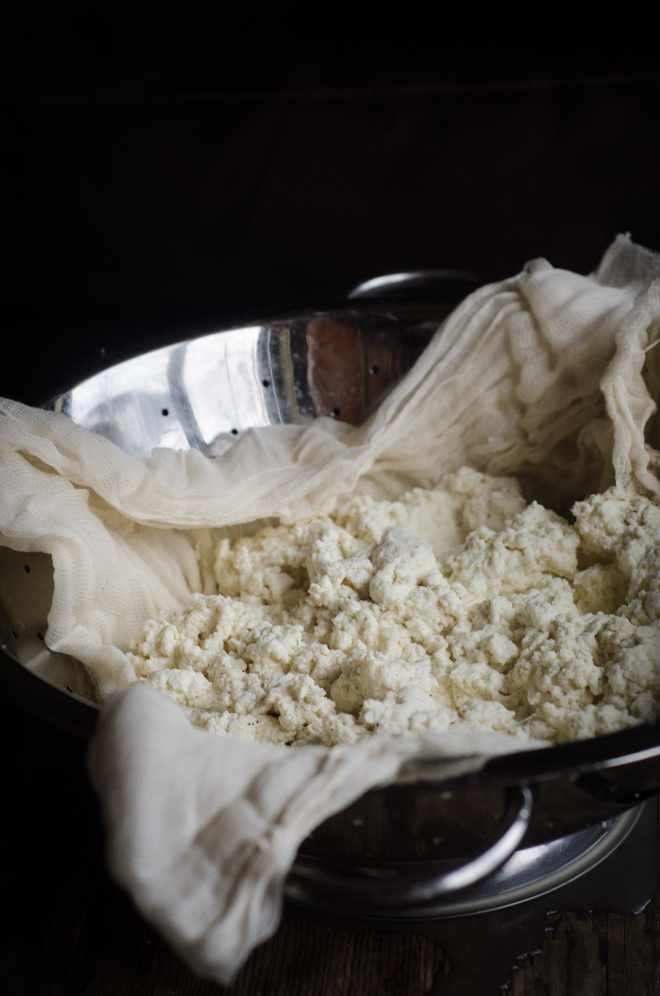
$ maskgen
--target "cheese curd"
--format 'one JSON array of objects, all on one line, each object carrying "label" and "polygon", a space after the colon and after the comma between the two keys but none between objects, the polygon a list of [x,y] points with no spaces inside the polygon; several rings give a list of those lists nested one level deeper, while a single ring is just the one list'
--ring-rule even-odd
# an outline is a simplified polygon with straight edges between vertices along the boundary
[{"label": "cheese curd", "polygon": [[179,701],[195,725],[239,738],[283,744],[350,744],[374,732],[397,733],[463,728],[504,731],[518,738],[562,742],[613,732],[660,716],[660,508],[651,501],[612,489],[574,505],[574,525],[534,502],[527,506],[514,479],[491,477],[466,468],[447,476],[432,490],[417,488],[393,502],[360,497],[336,504],[328,514],[287,525],[263,528],[253,536],[219,542],[214,560],[218,595],[194,594],[188,610],[166,613],[143,624],[129,655],[138,677]]}]

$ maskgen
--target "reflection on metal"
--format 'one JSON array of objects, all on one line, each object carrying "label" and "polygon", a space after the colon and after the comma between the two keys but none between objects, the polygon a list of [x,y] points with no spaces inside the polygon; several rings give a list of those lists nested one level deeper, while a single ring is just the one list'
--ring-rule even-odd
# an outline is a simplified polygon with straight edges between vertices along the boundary
[{"label": "reflection on metal", "polygon": [[372,874],[357,876],[348,871],[319,866],[318,860],[298,857],[288,877],[285,889],[287,898],[304,904],[311,897],[322,903],[340,905],[346,910],[356,905],[375,915],[384,915],[385,911],[413,908],[450,897],[487,878],[509,859],[521,842],[528,828],[532,812],[532,793],[527,786],[509,789],[510,801],[503,823],[495,837],[466,862],[442,869],[427,865],[422,871],[414,863],[404,871],[391,877],[382,873],[390,871],[386,866],[368,866]]},{"label": "reflection on metal", "polygon": [[133,456],[149,456],[155,448],[198,449],[208,457],[222,454],[241,432],[256,426],[305,422],[323,415],[359,424],[385,390],[401,378],[419,356],[449,307],[443,308],[436,319],[421,320],[417,315],[351,311],[323,312],[270,323],[222,331],[165,347],[116,365],[87,379],[46,406],[69,416],[75,422],[111,440]]},{"label": "reflection on metal", "polygon": [[491,277],[485,274],[478,274],[471,271],[452,269],[440,269],[436,270],[411,271],[385,275],[370,279],[354,287],[347,296],[349,300],[364,299],[389,299],[415,296],[418,298],[433,299],[433,292],[438,291],[445,295],[450,284],[465,285],[476,288],[490,281]]},{"label": "reflection on metal", "polygon": [[[355,288],[348,303],[342,307],[217,332],[165,347],[116,365],[77,384],[46,406],[116,443],[129,454],[144,457],[160,446],[183,451],[195,447],[211,458],[229,448],[240,433],[254,426],[304,423],[322,415],[360,424],[414,363],[455,303],[485,280],[456,270],[381,277]],[[612,806],[581,792],[577,774],[610,764],[613,779],[624,756],[625,789],[632,798],[620,805],[633,805],[639,776],[657,791],[657,769],[639,774],[633,762],[647,756],[651,765],[658,750],[658,732],[648,724],[607,737],[498,759],[491,766],[503,785],[533,781],[542,804],[535,807],[529,839],[548,840],[538,833],[550,813],[553,834],[604,819],[579,833],[518,851],[498,872],[462,891],[458,897],[407,903],[400,916],[448,916],[515,903],[571,880],[616,848],[636,819],[635,811],[608,821],[620,809],[614,788],[610,788]],[[0,664],[23,675],[26,697],[42,699],[42,715],[69,715],[71,726],[88,736],[96,704],[92,684],[84,669],[69,658],[46,649],[44,639],[53,592],[53,564],[46,554],[19,554],[0,547]],[[469,808],[452,814],[453,802],[443,817],[450,829],[464,833],[465,821],[481,835],[484,813],[469,800]],[[364,879],[397,871],[393,863],[368,866],[353,862],[352,869]],[[302,875],[297,884],[299,900],[330,908],[327,894],[321,901]],[[386,817],[398,804],[397,785],[380,790]],[[488,766],[476,777],[475,792],[482,798],[490,776]],[[432,778],[432,771],[419,764],[407,778]],[[434,861],[435,876],[457,868]],[[514,817],[512,834],[520,831],[524,808]],[[467,791],[458,780],[451,784],[458,796]],[[489,849],[489,860],[503,859],[502,853]],[[341,814],[351,824],[351,809]],[[340,866],[326,861],[326,871]]]},{"label": "reflection on metal", "polygon": [[51,556],[41,553],[22,553],[0,546],[0,649],[45,683],[58,691],[98,710],[93,684],[86,669],[67,655],[54,652],[47,648],[44,639],[48,625],[47,618],[53,595],[53,568]]},{"label": "reflection on metal", "polygon": [[[424,309],[404,308],[397,313],[351,309],[301,315],[286,319],[220,331],[164,347],[115,365],[79,383],[45,406],[110,440],[135,457],[147,457],[159,446],[180,450],[195,448],[211,458],[225,452],[241,433],[255,426],[303,423],[324,414],[358,424],[386,391],[412,366],[451,307],[447,304]],[[93,685],[82,668],[68,657],[50,652],[43,642],[53,589],[51,557],[30,554],[31,574],[25,574],[25,556],[0,547],[0,649],[52,688],[96,707]]]},{"label": "reflection on metal", "polygon": [[[619,816],[548,843],[517,850],[499,869],[463,891],[424,900],[420,895],[419,883],[425,873],[430,884],[455,868],[457,862],[364,863],[360,862],[337,864],[327,860],[306,858],[307,874],[304,878],[297,867],[286,883],[285,894],[289,900],[322,911],[384,919],[456,917],[503,908],[551,893],[584,875],[610,856],[624,842],[639,820],[643,807],[636,807]],[[377,902],[374,881],[401,897],[398,904]]]}]

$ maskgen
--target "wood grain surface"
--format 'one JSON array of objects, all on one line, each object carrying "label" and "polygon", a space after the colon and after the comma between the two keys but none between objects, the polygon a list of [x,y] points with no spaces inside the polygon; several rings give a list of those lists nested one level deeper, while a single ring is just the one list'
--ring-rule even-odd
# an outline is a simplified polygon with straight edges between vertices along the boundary
[{"label": "wood grain surface", "polygon": [[[160,344],[201,322],[236,311],[324,304],[369,276],[408,269],[462,266],[506,277],[540,254],[556,265],[588,273],[617,231],[631,231],[636,240],[660,250],[657,40],[652,31],[638,32],[628,46],[618,19],[608,45],[590,29],[567,45],[563,19],[548,15],[531,44],[521,44],[497,9],[501,37],[476,29],[473,10],[465,8],[465,23],[433,35],[419,17],[417,40],[381,15],[362,38],[355,22],[308,30],[304,48],[289,30],[276,40],[271,29],[281,18],[280,4],[272,7],[273,24],[258,32],[248,3],[245,37],[235,42],[182,16],[150,18],[127,31],[107,5],[85,5],[85,16],[65,18],[52,3],[37,18],[30,4],[21,5],[22,31],[5,47],[5,240],[10,246],[2,307],[14,357],[0,366],[0,393],[33,404],[51,395],[80,363],[108,362]],[[459,923],[442,938],[429,927],[396,930],[343,924],[287,909],[277,934],[254,952],[229,989],[193,975],[137,912],[104,871],[101,818],[84,770],[84,747],[2,702],[0,728],[5,806],[0,826],[3,926],[0,936],[0,996],[338,996],[497,995],[505,983],[516,996],[633,996],[660,993],[660,895],[639,916],[561,914],[516,925],[517,948],[506,933],[485,938],[479,921]],[[552,17],[561,29],[562,48],[550,34]],[[231,6],[217,5],[221,22]]]},{"label": "wood grain surface", "polygon": [[[660,993],[660,891],[641,915],[559,913],[527,922],[503,924],[499,937],[486,936],[479,921],[453,921],[446,950],[431,923],[398,927],[346,924],[293,908],[286,910],[276,935],[254,951],[230,988],[193,974],[135,909],[126,895],[112,883],[104,867],[102,830],[96,802],[84,772],[84,745],[50,729],[3,702],[0,740],[5,761],[4,786],[7,804],[0,832],[5,927],[0,936],[0,992],[5,996],[217,996],[416,996],[423,994],[497,996],[507,982],[514,996],[632,996]],[[513,948],[506,929],[516,929]]]}]

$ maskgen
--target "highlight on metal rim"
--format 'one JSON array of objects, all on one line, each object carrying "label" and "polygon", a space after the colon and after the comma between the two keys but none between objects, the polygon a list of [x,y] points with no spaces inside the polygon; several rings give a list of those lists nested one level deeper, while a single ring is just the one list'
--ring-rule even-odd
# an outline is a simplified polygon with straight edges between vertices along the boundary
[{"label": "highlight on metal rim", "polygon": [[489,281],[489,275],[476,273],[468,270],[452,269],[445,269],[423,270],[397,273],[378,276],[363,282],[351,289],[346,299],[375,298],[402,291],[429,288],[437,284],[447,283],[455,281],[467,283],[476,287]]},{"label": "highlight on metal rim", "polygon": [[473,857],[459,866],[440,873],[420,875],[419,871],[402,873],[394,878],[382,879],[361,875],[360,870],[345,864],[340,868],[340,863],[327,864],[306,858],[297,858],[285,883],[285,896],[292,901],[307,902],[321,895],[326,902],[347,903],[361,908],[404,907],[449,896],[479,882],[502,866],[519,846],[530,823],[533,800],[532,791],[527,785],[512,787],[509,791],[509,804],[503,821],[494,839],[489,840]]}]

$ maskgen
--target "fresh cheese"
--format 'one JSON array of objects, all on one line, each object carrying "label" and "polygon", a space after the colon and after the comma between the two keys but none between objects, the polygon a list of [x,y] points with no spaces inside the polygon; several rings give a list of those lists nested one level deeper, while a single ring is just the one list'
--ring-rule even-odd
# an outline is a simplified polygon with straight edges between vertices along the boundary
[{"label": "fresh cheese", "polygon": [[240,738],[280,744],[351,744],[375,732],[398,733],[461,728],[504,731],[518,738],[565,742],[620,730],[660,716],[660,508],[651,501],[613,489],[574,505],[574,525],[534,502],[527,506],[514,479],[491,477],[463,467],[431,490],[416,488],[393,502],[360,497],[336,504],[329,513],[292,524],[264,528],[252,536],[219,542],[215,556],[216,595],[193,594],[190,608],[147,621],[137,635],[129,656],[138,677],[179,701],[195,725]]}]

